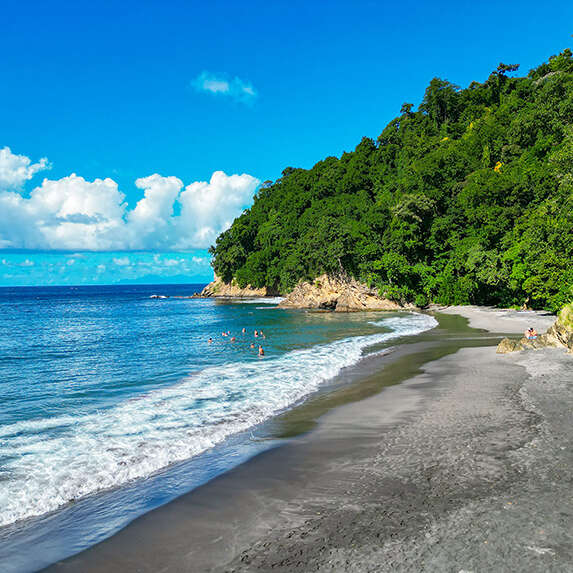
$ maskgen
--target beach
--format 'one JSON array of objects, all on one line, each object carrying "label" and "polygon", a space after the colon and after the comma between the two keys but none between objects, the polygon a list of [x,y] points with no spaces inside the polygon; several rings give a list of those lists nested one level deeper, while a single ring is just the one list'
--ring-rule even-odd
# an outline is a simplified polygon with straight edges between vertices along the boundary
[{"label": "beach", "polygon": [[406,379],[368,397],[339,406],[322,415],[314,429],[256,457],[174,501],[139,518],[116,535],[90,549],[51,567],[51,571],[288,571],[570,571],[573,560],[571,481],[572,456],[570,419],[573,402],[573,360],[561,348],[496,356],[495,343],[503,334],[520,333],[530,325],[541,331],[554,320],[549,315],[464,307],[441,310],[466,316],[471,324],[495,333],[478,337],[467,334],[448,337],[471,341],[466,347],[443,349],[445,343],[431,340],[440,327],[385,357],[384,369],[377,373],[374,366],[368,375],[374,378],[392,370],[405,372]]}]

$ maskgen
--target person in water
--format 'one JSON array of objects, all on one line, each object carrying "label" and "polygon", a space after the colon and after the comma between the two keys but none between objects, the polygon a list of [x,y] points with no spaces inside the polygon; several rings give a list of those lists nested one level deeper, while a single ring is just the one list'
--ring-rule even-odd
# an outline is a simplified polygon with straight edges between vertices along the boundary
[{"label": "person in water", "polygon": [[265,354],[263,349],[261,345],[259,345],[258,354],[260,356],[264,356],[264,354]]},{"label": "person in water", "polygon": [[236,340],[236,336],[235,338],[234,336],[230,338],[231,342],[235,342]]},{"label": "person in water", "polygon": [[533,327],[530,327],[525,333],[525,337],[529,340],[533,340],[537,338],[538,335],[536,331]]},{"label": "person in water", "polygon": [[255,344],[253,343],[251,343],[250,346],[251,349],[254,349],[255,348]]},{"label": "person in water", "polygon": [[210,344],[214,343],[213,342],[213,341],[212,337],[209,337],[208,342]]},{"label": "person in water", "polygon": [[259,336],[258,332],[256,329],[254,332],[254,336],[257,337]]},{"label": "person in water", "polygon": [[222,332],[221,335],[224,337],[228,336],[226,332]]},{"label": "person in water", "polygon": [[245,334],[246,333],[246,329],[244,326],[242,329],[242,334]]}]

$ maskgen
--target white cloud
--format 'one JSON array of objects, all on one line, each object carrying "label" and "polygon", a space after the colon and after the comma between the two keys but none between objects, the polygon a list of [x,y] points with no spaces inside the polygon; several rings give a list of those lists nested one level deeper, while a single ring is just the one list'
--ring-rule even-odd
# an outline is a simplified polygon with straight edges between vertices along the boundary
[{"label": "white cloud", "polygon": [[236,77],[230,78],[223,74],[218,74],[206,71],[202,71],[192,82],[192,86],[198,91],[218,95],[227,96],[239,102],[249,104],[254,102],[258,95],[255,89],[251,83]]},{"label": "white cloud", "polygon": [[250,203],[255,190],[259,183],[257,179],[247,174],[227,176],[223,171],[215,171],[209,182],[195,182],[187,186],[180,195],[181,213],[178,223],[178,240],[175,245],[175,249],[205,248],[213,244],[218,234],[229,227],[236,216],[241,213],[245,205]]},{"label": "white cloud", "polygon": [[21,187],[25,182],[33,177],[37,172],[50,168],[47,158],[43,158],[37,163],[33,163],[27,156],[12,154],[10,147],[4,147],[0,152],[0,189],[16,189]]},{"label": "white cloud", "polygon": [[174,267],[179,266],[185,263],[185,259],[165,259],[162,261],[164,265],[170,267]]},{"label": "white cloud", "polygon": [[[227,228],[250,202],[260,181],[247,174],[227,176],[223,171],[216,171],[208,182],[194,182],[184,188],[183,182],[175,176],[166,177],[156,174],[135,180],[136,186],[143,191],[143,196],[133,209],[129,209],[116,182],[110,178],[88,181],[75,174],[56,180],[44,179],[41,185],[32,190],[28,198],[11,188],[0,187],[0,249],[18,248],[73,251],[171,250],[189,250],[206,248],[214,242],[218,234]],[[15,180],[17,175],[6,172],[6,179]],[[121,265],[118,258],[113,264]],[[20,170],[19,163],[13,169]]]},{"label": "white cloud", "polygon": [[183,186],[183,182],[174,176],[165,177],[156,174],[136,180],[136,186],[144,191],[144,197],[138,202],[136,206],[128,215],[128,227],[132,248],[152,248],[156,245],[172,243],[173,227],[173,206]]},{"label": "white cloud", "polygon": [[112,259],[113,263],[118,266],[130,266],[131,263],[128,257],[118,257]]},{"label": "white cloud", "polygon": [[60,249],[65,250],[111,250],[118,240],[124,241],[125,237],[122,231],[125,224],[123,218],[126,208],[123,195],[118,189],[117,183],[110,179],[98,179],[90,182],[74,174],[55,181],[46,179],[30,193],[30,198],[25,198],[15,191],[0,191],[0,248]]}]

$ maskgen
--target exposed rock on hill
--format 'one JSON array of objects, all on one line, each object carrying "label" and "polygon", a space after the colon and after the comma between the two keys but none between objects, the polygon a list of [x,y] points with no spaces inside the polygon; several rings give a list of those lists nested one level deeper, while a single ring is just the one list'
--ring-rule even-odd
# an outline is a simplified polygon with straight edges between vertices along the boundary
[{"label": "exposed rock on hill", "polygon": [[205,287],[201,293],[201,297],[253,297],[276,296],[280,293],[268,288],[253,288],[249,285],[243,289],[239,287],[235,280],[230,283],[226,283],[219,277],[215,275],[214,280]]},{"label": "exposed rock on hill", "polygon": [[383,310],[399,310],[404,308],[397,303],[380,297],[376,291],[350,277],[334,277],[323,274],[311,282],[301,282],[294,289],[278,306],[285,308],[310,308],[332,310],[339,312],[374,311]]},{"label": "exposed rock on hill", "polygon": [[519,340],[504,338],[499,344],[496,352],[501,354],[530,349],[538,349],[548,347],[565,347],[569,353],[573,353],[573,303],[564,306],[558,315],[557,319],[553,325],[543,334],[539,335],[536,339],[531,340],[524,337]]}]

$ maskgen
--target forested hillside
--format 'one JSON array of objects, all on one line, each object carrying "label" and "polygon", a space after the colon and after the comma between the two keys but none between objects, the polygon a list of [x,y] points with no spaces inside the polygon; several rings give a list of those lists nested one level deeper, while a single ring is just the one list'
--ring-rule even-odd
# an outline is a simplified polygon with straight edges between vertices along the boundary
[{"label": "forested hillside", "polygon": [[474,82],[463,90],[443,79],[432,79],[417,112],[412,104],[404,103],[399,116],[388,124],[376,141],[364,137],[354,151],[320,161],[311,169],[285,168],[281,178],[260,187],[252,207],[235,220],[231,228],[220,235],[211,250],[215,272],[227,282],[235,278],[240,285],[267,286],[289,292],[300,279],[312,279],[324,272],[349,274],[375,287],[391,299],[423,305],[431,301],[446,304],[486,304],[523,305],[556,310],[573,296],[573,53],[567,49],[522,77],[511,77],[519,66],[501,64],[483,83]]}]

